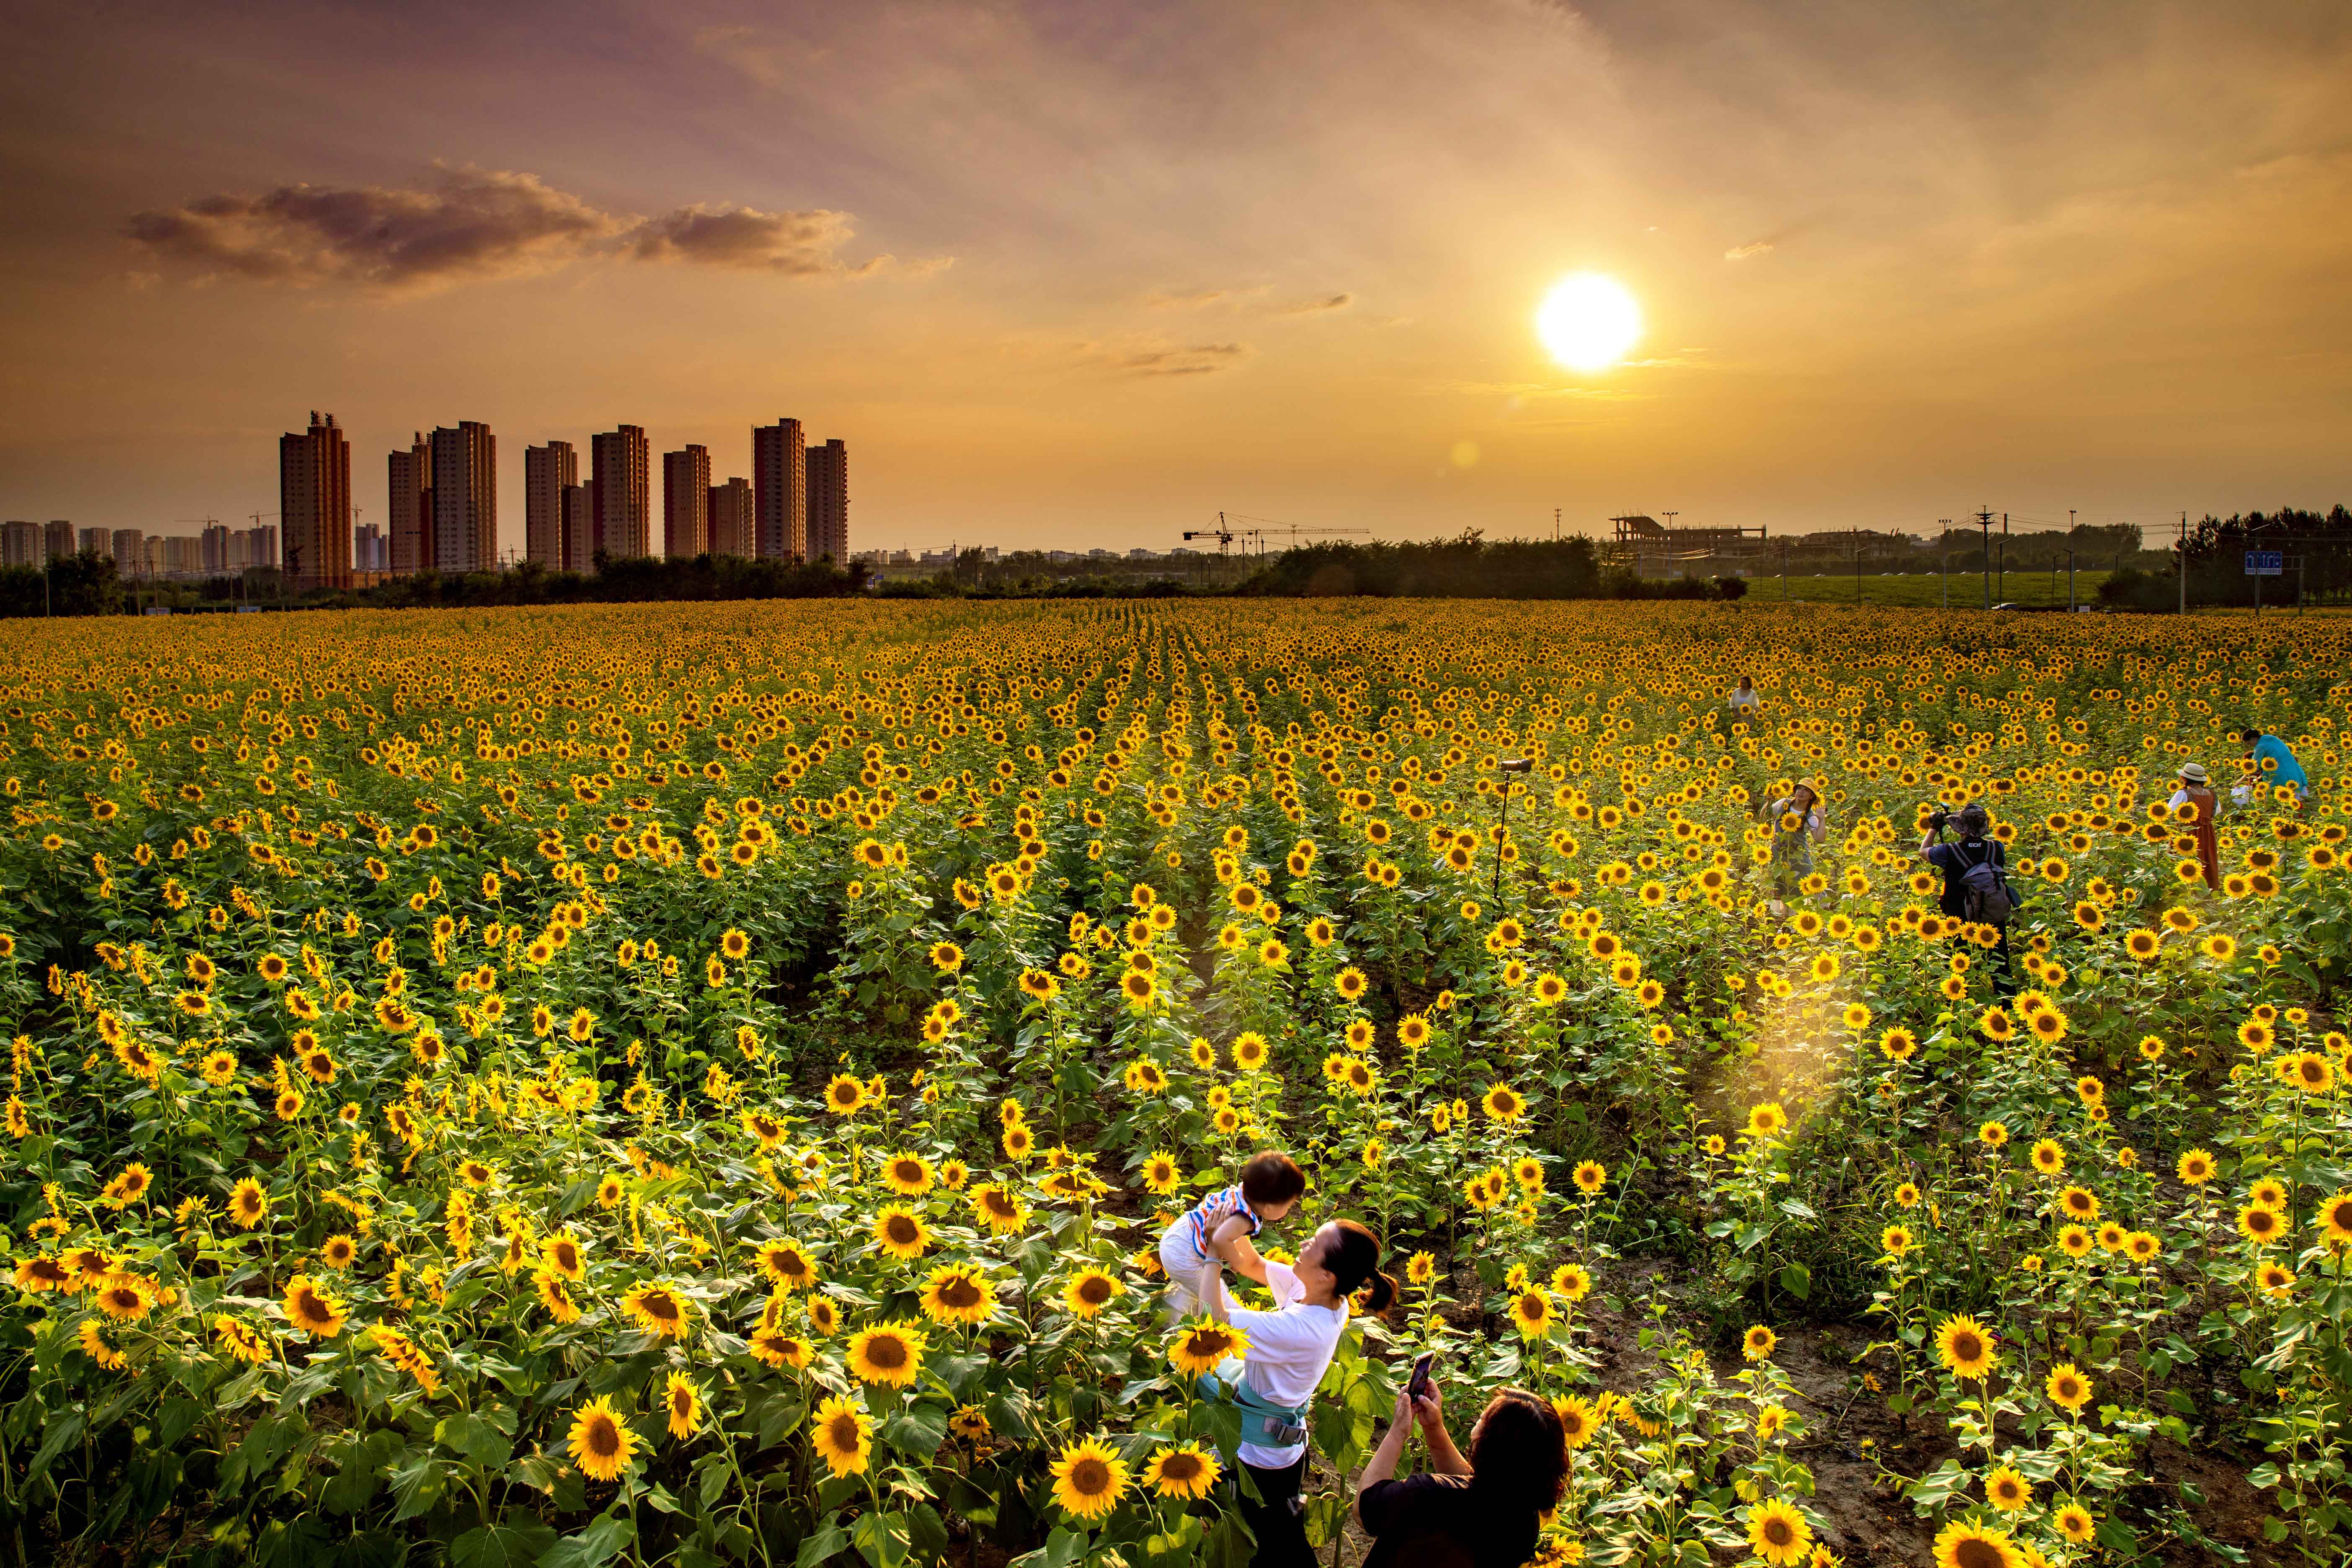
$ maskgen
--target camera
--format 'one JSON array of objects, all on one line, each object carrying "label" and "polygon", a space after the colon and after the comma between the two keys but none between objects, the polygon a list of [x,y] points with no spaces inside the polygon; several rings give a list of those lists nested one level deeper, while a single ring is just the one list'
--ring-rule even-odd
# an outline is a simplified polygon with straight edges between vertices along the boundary
[{"label": "camera", "polygon": [[1946,828],[1951,818],[1951,812],[1939,808],[1929,813],[1927,823],[1932,831],[1941,832]]}]

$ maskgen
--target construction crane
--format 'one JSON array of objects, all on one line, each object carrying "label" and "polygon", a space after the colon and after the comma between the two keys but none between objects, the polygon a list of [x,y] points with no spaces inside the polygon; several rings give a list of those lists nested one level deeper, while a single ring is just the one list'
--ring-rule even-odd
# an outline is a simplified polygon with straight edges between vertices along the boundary
[{"label": "construction crane", "polygon": [[[1235,538],[1256,542],[1258,553],[1263,556],[1266,540],[1276,535],[1286,536],[1293,548],[1301,536],[1370,536],[1371,531],[1364,528],[1307,527],[1236,514],[1219,511],[1217,529],[1186,531],[1183,539],[1217,538],[1222,556]],[[1260,524],[1255,528],[1235,529],[1234,522]],[[1244,542],[1244,552],[1249,553],[1249,544]]]}]

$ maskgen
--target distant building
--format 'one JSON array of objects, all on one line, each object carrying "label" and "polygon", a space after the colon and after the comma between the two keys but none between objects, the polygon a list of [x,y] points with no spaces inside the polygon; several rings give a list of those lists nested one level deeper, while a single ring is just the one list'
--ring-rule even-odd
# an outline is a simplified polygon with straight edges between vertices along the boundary
[{"label": "distant building", "polygon": [[215,522],[206,526],[201,537],[203,568],[208,574],[222,574],[230,570],[229,561],[231,531],[226,525]]},{"label": "distant building", "polygon": [[649,447],[643,427],[624,424],[613,431],[596,434],[592,439],[596,521],[594,547],[613,558],[644,557],[651,553]]},{"label": "distant building", "polygon": [[756,512],[751,484],[740,477],[730,477],[723,486],[713,486],[707,491],[708,517],[710,537],[709,550],[716,554],[748,558],[756,555]]},{"label": "distant building", "polygon": [[809,560],[828,557],[839,564],[850,561],[845,442],[836,438],[805,448],[806,555]]},{"label": "distant building", "polygon": [[38,525],[29,521],[10,521],[0,523],[0,566],[33,566],[40,563],[39,556],[41,531]]},{"label": "distant building", "polygon": [[593,484],[571,484],[562,490],[562,554],[561,566],[567,572],[588,574],[594,570],[593,556],[595,546],[595,510]]},{"label": "distant building", "polygon": [[146,567],[146,554],[142,531],[136,529],[116,529],[110,535],[109,552],[116,563],[119,576],[133,576],[143,574]]},{"label": "distant building", "polygon": [[276,525],[258,525],[253,528],[233,531],[230,536],[228,566],[233,571],[258,568],[276,567],[278,563],[278,531]]},{"label": "distant building", "polygon": [[526,559],[554,570],[562,570],[564,555],[563,491],[579,484],[577,453],[569,442],[551,440],[543,445],[525,448]]},{"label": "distant building", "polygon": [[387,531],[391,573],[397,575],[412,574],[435,564],[433,507],[432,447],[418,431],[409,449],[393,451],[388,457],[388,497],[390,511]]},{"label": "distant building", "polygon": [[426,563],[446,574],[497,569],[497,463],[494,436],[487,423],[465,420],[456,426],[438,427],[431,434],[429,453],[431,509],[430,553]]},{"label": "distant building", "polygon": [[807,479],[803,426],[797,419],[781,418],[772,426],[752,428],[757,552],[761,557],[807,559]]},{"label": "distant building", "polygon": [[367,524],[356,529],[353,542],[353,569],[355,573],[385,573],[388,569],[388,542],[381,528],[373,524]]},{"label": "distant building", "polygon": [[1152,561],[1160,558],[1158,552],[1143,547],[1135,547],[1127,552],[1127,558],[1131,561]]},{"label": "distant building", "polygon": [[709,515],[710,464],[708,447],[689,443],[682,450],[664,453],[664,554],[670,559],[690,559],[710,552],[712,547]]},{"label": "distant building", "polygon": [[312,411],[307,430],[284,434],[280,443],[280,527],[292,578],[298,587],[347,588],[352,585],[350,445],[331,416]]},{"label": "distant building", "polygon": [[72,524],[68,521],[52,521],[47,524],[44,531],[43,548],[44,559],[54,560],[70,556],[76,552],[75,531]]},{"label": "distant building", "polygon": [[110,531],[100,527],[86,527],[78,530],[77,543],[79,551],[91,552],[100,556],[111,554],[111,542]]}]

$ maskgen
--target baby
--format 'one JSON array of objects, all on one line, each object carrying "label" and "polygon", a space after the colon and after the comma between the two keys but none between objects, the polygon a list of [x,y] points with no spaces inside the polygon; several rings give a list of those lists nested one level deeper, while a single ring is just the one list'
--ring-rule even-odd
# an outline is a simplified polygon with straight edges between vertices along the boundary
[{"label": "baby", "polygon": [[1304,1173],[1286,1153],[1265,1150],[1245,1164],[1238,1183],[1210,1194],[1170,1226],[1160,1242],[1159,1256],[1169,1279],[1166,1301],[1171,1318],[1180,1319],[1205,1309],[1221,1285],[1223,1268],[1229,1265],[1244,1277],[1264,1285],[1267,1268],[1250,1240],[1267,1224],[1283,1220],[1305,1190]]}]

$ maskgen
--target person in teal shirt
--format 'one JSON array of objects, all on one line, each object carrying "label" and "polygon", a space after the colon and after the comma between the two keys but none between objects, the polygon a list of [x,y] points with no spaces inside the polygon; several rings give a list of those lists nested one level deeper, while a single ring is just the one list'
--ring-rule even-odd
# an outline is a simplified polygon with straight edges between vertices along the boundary
[{"label": "person in teal shirt", "polygon": [[2258,782],[2264,786],[2287,785],[2294,790],[2298,805],[2309,795],[2309,783],[2306,773],[2291,748],[2279,737],[2249,726],[2241,731],[2239,738],[2248,749],[2248,756],[2262,776]]}]

